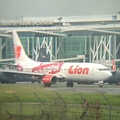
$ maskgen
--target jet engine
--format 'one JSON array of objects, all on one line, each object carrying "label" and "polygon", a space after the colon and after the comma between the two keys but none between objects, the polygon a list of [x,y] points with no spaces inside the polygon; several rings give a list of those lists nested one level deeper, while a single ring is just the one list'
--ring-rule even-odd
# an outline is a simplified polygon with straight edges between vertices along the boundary
[{"label": "jet engine", "polygon": [[44,77],[43,75],[42,82],[45,84],[52,84],[57,82],[57,77],[52,75],[45,75]]}]

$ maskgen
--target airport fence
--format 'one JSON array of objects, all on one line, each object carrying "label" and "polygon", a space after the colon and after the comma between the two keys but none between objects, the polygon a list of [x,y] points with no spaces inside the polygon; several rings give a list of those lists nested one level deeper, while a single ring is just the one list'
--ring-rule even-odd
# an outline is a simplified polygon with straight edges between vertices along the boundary
[{"label": "airport fence", "polygon": [[[86,100],[86,99],[82,94],[78,94],[79,97],[68,98],[67,96],[65,97],[58,93],[55,93],[55,96],[51,96],[51,100],[49,97],[43,95],[43,97],[38,97],[40,96],[35,93],[31,94],[11,94],[11,95],[7,97],[3,97],[1,101],[0,102],[0,120],[119,120],[120,118],[120,106],[114,106],[110,104],[101,104],[100,101],[103,100],[107,102],[105,103],[109,103],[109,101],[105,95],[103,94],[101,95],[102,97],[103,98],[93,102]],[[5,99],[9,99],[9,102],[5,102]],[[29,101],[27,102],[25,101],[26,97]],[[20,99],[23,98],[22,100]]]}]

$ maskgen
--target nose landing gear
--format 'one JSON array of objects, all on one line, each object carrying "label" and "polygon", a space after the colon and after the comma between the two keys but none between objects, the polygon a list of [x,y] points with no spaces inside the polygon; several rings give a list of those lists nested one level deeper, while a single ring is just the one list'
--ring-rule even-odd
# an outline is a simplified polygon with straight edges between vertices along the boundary
[{"label": "nose landing gear", "polygon": [[104,81],[99,81],[99,87],[103,87]]}]

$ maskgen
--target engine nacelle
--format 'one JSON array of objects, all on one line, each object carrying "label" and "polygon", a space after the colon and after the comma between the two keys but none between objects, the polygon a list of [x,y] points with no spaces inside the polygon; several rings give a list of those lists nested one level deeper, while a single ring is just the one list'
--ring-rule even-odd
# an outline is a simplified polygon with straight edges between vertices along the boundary
[{"label": "engine nacelle", "polygon": [[42,82],[45,84],[50,84],[58,82],[57,81],[57,77],[52,75],[45,75],[44,77],[43,75]]}]

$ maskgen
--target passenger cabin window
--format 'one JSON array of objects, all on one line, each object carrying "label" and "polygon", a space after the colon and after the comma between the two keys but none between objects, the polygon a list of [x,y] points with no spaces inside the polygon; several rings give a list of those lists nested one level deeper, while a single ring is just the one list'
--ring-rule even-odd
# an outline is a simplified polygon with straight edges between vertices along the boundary
[{"label": "passenger cabin window", "polygon": [[102,69],[104,68],[99,68],[99,71],[105,71],[110,70],[106,68]]}]

